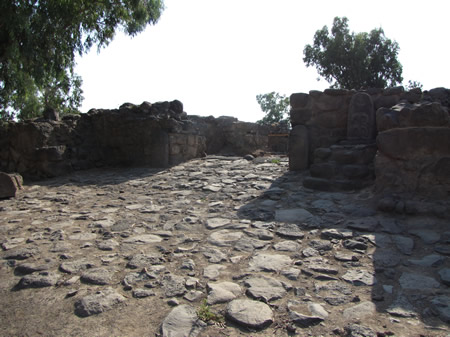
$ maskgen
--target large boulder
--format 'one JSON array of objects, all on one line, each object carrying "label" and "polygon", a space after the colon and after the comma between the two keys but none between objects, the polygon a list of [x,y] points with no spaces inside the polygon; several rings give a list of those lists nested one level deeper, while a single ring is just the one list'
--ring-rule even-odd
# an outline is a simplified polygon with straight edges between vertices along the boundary
[{"label": "large boulder", "polygon": [[22,189],[23,181],[22,177],[18,174],[9,174],[2,172],[0,172],[0,199],[7,198],[15,197],[17,192],[21,189]]}]

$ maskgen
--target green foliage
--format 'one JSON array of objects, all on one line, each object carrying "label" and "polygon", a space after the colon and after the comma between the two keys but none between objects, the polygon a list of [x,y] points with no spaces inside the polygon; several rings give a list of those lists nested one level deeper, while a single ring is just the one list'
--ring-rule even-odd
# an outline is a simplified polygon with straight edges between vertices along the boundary
[{"label": "green foliage", "polygon": [[409,80],[407,85],[405,87],[406,91],[407,89],[408,91],[416,88],[423,89],[423,84],[418,81],[413,81]]},{"label": "green foliage", "polygon": [[256,99],[262,110],[266,115],[261,120],[257,121],[258,124],[263,125],[268,125],[280,123],[289,123],[289,98],[285,96],[275,92],[265,94],[257,95]]},{"label": "green foliage", "polygon": [[163,10],[163,0],[127,0],[119,1],[101,0],[97,1],[75,0],[68,1],[46,0],[2,0],[0,4],[0,118],[7,120],[16,117],[24,119],[37,115],[50,106],[58,110],[62,114],[75,112],[82,102],[81,78],[74,73],[76,54],[82,55],[95,45],[100,48],[108,45],[118,28],[133,36],[142,31],[146,26],[157,22]]},{"label": "green foliage", "polygon": [[281,163],[280,159],[275,159],[277,158],[273,159],[270,161],[270,162],[274,164],[280,164]]},{"label": "green foliage", "polygon": [[374,29],[369,33],[354,33],[349,31],[347,18],[335,17],[331,33],[326,26],[315,32],[313,45],[306,45],[304,49],[304,56],[303,60],[307,66],[315,66],[319,74],[335,88],[358,89],[365,87],[373,87],[382,88],[394,86],[402,81],[402,66],[397,59],[399,48],[398,43],[385,37],[384,32],[381,28]]},{"label": "green foliage", "polygon": [[205,322],[212,321],[218,323],[224,323],[224,317],[211,311],[210,306],[207,305],[207,303],[206,299],[204,299],[201,306],[199,308],[197,312],[197,315],[199,319]]}]

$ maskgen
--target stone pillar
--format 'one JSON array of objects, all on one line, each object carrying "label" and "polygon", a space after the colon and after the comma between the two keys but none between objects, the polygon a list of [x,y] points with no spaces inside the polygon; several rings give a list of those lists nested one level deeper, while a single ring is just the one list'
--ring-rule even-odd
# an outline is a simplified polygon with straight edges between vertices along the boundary
[{"label": "stone pillar", "polygon": [[290,133],[289,140],[289,170],[295,171],[304,170],[308,168],[309,162],[309,144],[308,129],[303,125],[294,126]]},{"label": "stone pillar", "polygon": [[373,103],[371,96],[366,93],[361,92],[354,94],[351,100],[348,113],[347,132],[347,139],[352,140],[358,140],[369,141],[375,139],[376,130],[375,115]]}]

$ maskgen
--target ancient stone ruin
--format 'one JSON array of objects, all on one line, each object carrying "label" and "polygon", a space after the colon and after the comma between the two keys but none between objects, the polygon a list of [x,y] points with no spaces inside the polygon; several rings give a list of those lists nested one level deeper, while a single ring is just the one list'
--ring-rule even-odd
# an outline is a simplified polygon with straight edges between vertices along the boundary
[{"label": "ancient stone ruin", "polygon": [[79,170],[109,166],[142,166],[164,168],[209,154],[231,154],[244,156],[258,150],[268,151],[268,137],[270,128],[252,123],[239,122],[235,117],[209,117],[187,116],[180,101],[175,100],[171,102],[143,103],[139,106],[128,103],[124,104],[117,110],[92,109],[86,114],[65,116],[61,120],[55,116],[17,123],[11,122],[0,128],[0,171],[19,173],[27,179],[40,179],[58,176]]},{"label": "ancient stone ruin", "polygon": [[322,92],[312,91],[308,94],[299,93],[291,96],[291,114],[292,128],[289,141],[289,161],[291,170],[299,170],[310,169],[310,177],[305,178],[303,186],[320,190],[352,190],[375,184],[376,191],[382,193],[416,193],[430,197],[442,198],[450,195],[450,121],[448,112],[450,93],[449,89],[439,88],[423,92],[419,89],[404,91],[403,87],[384,89],[370,89],[358,92],[354,91],[329,89]]},{"label": "ancient stone ruin", "polygon": [[[349,91],[333,90],[291,95],[293,130],[264,127],[230,118],[187,116],[180,101],[123,105],[116,110],[92,110],[87,114],[59,118],[56,112],[48,111],[44,119],[10,124],[0,128],[0,170],[21,173],[28,181],[23,185],[19,175],[0,173],[0,284],[2,335],[9,336],[275,336],[419,336],[440,337],[449,335],[450,312],[449,145],[448,89],[404,91],[401,87],[384,90]],[[404,193],[421,196],[414,206],[412,198],[401,198]],[[285,150],[289,141],[289,157],[271,152]]]},{"label": "ancient stone ruin", "polygon": [[167,167],[209,154],[243,155],[270,152],[289,152],[289,168],[293,171],[309,169],[310,174],[303,182],[305,187],[327,191],[357,190],[374,184],[378,193],[413,193],[440,198],[450,194],[450,164],[449,89],[438,88],[423,92],[418,88],[406,92],[401,86],[387,89],[368,89],[363,91],[328,89],[323,92],[297,93],[291,95],[291,130],[284,125],[269,127],[240,121],[231,117],[210,117],[188,116],[183,110],[183,105],[180,101],[134,104],[126,103],[114,110],[92,109],[87,114],[66,116],[60,119],[56,111],[47,111],[44,118],[20,123],[8,123],[0,128],[0,171],[22,174],[26,179],[39,179],[63,175],[74,171],[105,166],[130,166]]}]

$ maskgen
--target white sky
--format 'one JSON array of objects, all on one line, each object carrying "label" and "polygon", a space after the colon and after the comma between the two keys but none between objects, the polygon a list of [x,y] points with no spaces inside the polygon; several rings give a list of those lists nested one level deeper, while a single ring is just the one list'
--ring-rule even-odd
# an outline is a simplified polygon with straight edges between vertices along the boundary
[{"label": "white sky", "polygon": [[398,42],[400,46],[399,59],[403,66],[404,85],[410,80],[422,82],[425,90],[442,86],[450,89],[450,45],[449,41],[450,25],[450,0],[407,1],[393,0],[386,1],[318,0],[314,1],[284,0],[165,0],[166,8],[159,22],[134,38],[118,33],[112,43],[98,53],[96,48],[78,60],[77,73],[83,77],[84,102],[81,111],[86,112],[92,108],[118,108],[122,103],[129,102],[139,104],[145,101],[151,102],[178,99],[184,103],[184,110],[191,115],[234,116],[243,121],[256,121],[264,116],[256,101],[256,95],[275,91],[288,96],[292,93],[326,89],[330,85],[324,80],[317,81],[318,75],[314,67],[307,68],[302,60],[304,45],[312,44],[315,31],[327,25],[330,29],[334,16],[346,16],[349,20],[350,31],[360,32],[382,27],[387,37]]}]

